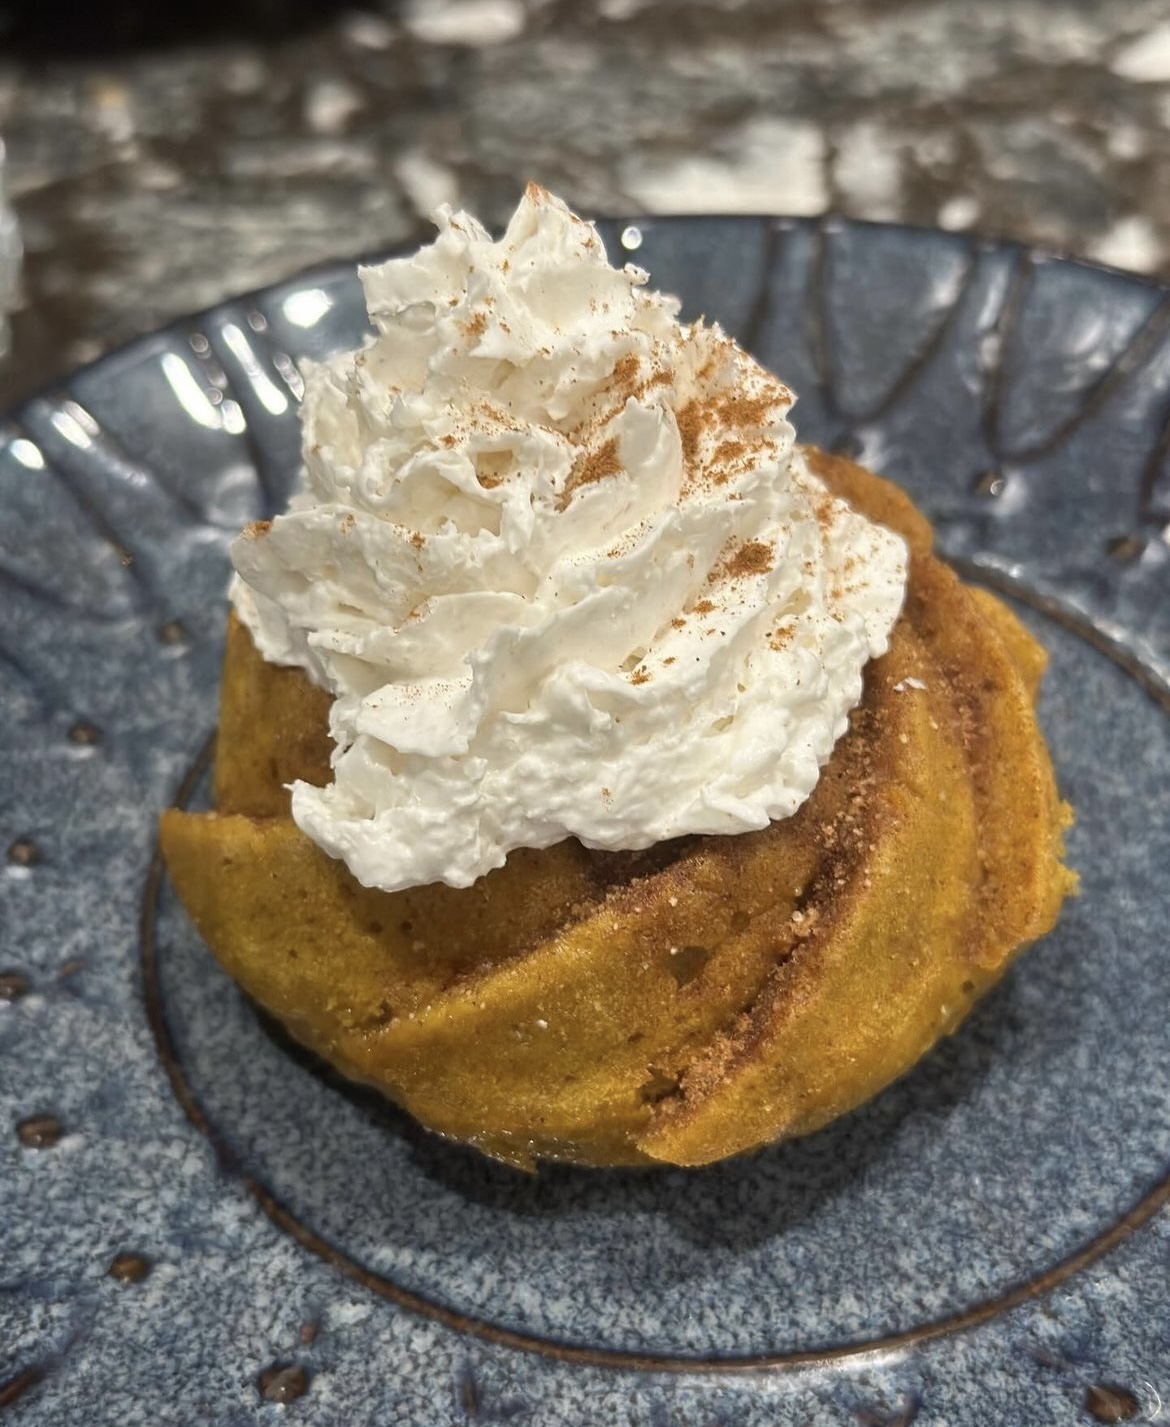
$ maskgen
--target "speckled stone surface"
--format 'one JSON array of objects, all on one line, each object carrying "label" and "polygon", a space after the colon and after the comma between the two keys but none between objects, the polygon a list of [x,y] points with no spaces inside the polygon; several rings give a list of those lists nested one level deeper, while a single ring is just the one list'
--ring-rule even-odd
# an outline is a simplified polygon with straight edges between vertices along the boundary
[{"label": "speckled stone surface", "polygon": [[293,1050],[218,970],[152,865],[155,818],[196,763],[214,720],[228,541],[241,522],[279,504],[295,469],[297,358],[354,343],[363,327],[355,280],[344,264],[229,304],[137,343],[15,411],[0,431],[0,849],[0,1410],[33,1427],[219,1424],[645,1424],[996,1424],[1161,1419],[1170,1387],[1170,1221],[1158,1210],[1170,1191],[1170,1063],[1166,1043],[1170,740],[1170,464],[1170,296],[1155,285],[963,237],[865,225],[750,219],[607,224],[606,239],[742,337],[800,390],[800,431],[901,478],[936,521],[942,547],[970,573],[1013,595],[1054,657],[1041,710],[1064,790],[1080,811],[1070,850],[1084,894],[949,1043],[871,1105],[811,1139],[697,1173],[552,1171],[530,1179],[438,1141]]},{"label": "speckled stone surface", "polygon": [[11,188],[27,242],[23,306],[16,314],[14,355],[0,367],[0,409],[98,352],[175,316],[314,264],[413,237],[433,204],[452,199],[496,224],[510,212],[526,178],[537,178],[589,213],[726,211],[845,215],[1002,235],[1149,272],[1170,273],[1170,4],[1165,0],[573,0],[403,0],[354,8],[327,0],[182,0],[166,6],[111,0],[92,14],[58,0],[0,3],[0,135],[7,139]]}]

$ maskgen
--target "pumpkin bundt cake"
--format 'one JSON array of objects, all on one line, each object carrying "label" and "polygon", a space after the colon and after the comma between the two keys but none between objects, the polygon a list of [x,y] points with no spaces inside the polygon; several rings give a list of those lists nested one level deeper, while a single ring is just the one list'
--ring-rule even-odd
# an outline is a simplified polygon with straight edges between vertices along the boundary
[{"label": "pumpkin bundt cake", "polygon": [[363,274],[378,334],[360,351],[308,372],[303,485],[284,515],[237,541],[212,812],[167,811],[161,844],[176,891],[218,960],[297,1039],[353,1078],[377,1087],[432,1129],[525,1168],[541,1157],[587,1164],[704,1164],[822,1126],[887,1086],[960,1021],[1021,948],[1050,929],[1075,879],[1061,864],[1064,806],[1034,709],[1045,653],[1003,603],[961,582],[932,552],[930,526],[896,487],[848,461],[793,444],[788,391],[713,327],[679,327],[671,301],[641,291],[645,274],[608,268],[593,229],[533,188],[498,245],[465,215],[440,212],[441,236],[431,250]]}]

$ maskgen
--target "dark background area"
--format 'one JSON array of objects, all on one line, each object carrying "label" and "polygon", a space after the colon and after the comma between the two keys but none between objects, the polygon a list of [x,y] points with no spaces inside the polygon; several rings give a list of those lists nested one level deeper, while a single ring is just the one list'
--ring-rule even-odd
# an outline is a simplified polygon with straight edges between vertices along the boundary
[{"label": "dark background area", "polygon": [[1170,273],[1170,3],[1166,0],[982,0],[436,0],[359,6],[320,0],[218,0],[162,6],[120,2],[106,5],[0,4],[0,135],[8,146],[7,186],[27,248],[11,353],[0,365],[0,408],[111,346],[173,317],[321,261],[421,238],[433,205],[452,200],[498,225],[531,176],[591,215],[704,210],[843,214],[1005,235],[1146,272]]}]

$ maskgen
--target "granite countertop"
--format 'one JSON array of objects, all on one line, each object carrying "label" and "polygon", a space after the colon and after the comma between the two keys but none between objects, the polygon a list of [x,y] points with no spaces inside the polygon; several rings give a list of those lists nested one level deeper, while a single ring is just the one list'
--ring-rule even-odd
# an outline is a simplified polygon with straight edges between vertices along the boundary
[{"label": "granite countertop", "polygon": [[48,0],[40,8],[0,6],[0,133],[8,144],[8,190],[22,226],[26,255],[12,350],[0,367],[0,408],[105,349],[180,314],[326,259],[423,236],[426,212],[442,200],[461,203],[494,225],[509,213],[526,178],[538,178],[587,214],[705,211],[843,214],[1003,234],[1146,272],[1170,275],[1170,6],[1167,0],[784,0],[411,0],[360,9],[258,0],[163,7],[164,19],[126,2],[99,7],[102,23],[79,21]]}]

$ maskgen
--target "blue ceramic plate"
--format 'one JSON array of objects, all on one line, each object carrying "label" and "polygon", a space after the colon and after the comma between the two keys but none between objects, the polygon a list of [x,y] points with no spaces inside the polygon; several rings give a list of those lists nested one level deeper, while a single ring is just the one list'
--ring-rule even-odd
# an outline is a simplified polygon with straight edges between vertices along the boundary
[{"label": "blue ceramic plate", "polygon": [[352,266],[339,264],[223,306],[125,348],[12,414],[0,433],[0,903],[0,1407],[25,1424],[346,1424],[538,1424],[1017,1423],[1155,1418],[1170,1387],[1167,1166],[1170,1155],[1170,815],[1170,299],[1155,284],[1006,245],[908,229],[759,219],[665,219],[604,227],[608,244],[740,337],[799,391],[798,430],[902,481],[935,521],[942,548],[965,573],[1009,595],[1053,654],[1042,709],[1063,789],[1080,813],[1070,850],[1084,894],[953,1038],[878,1100],[813,1138],[702,1171],[515,1173],[429,1136],[375,1098],[341,1083],[287,1043],[218,969],[179,909],[154,856],[157,813],[176,796],[199,801],[215,712],[229,540],[242,524],[281,505],[297,467],[298,360],[356,344],[366,325]]}]

